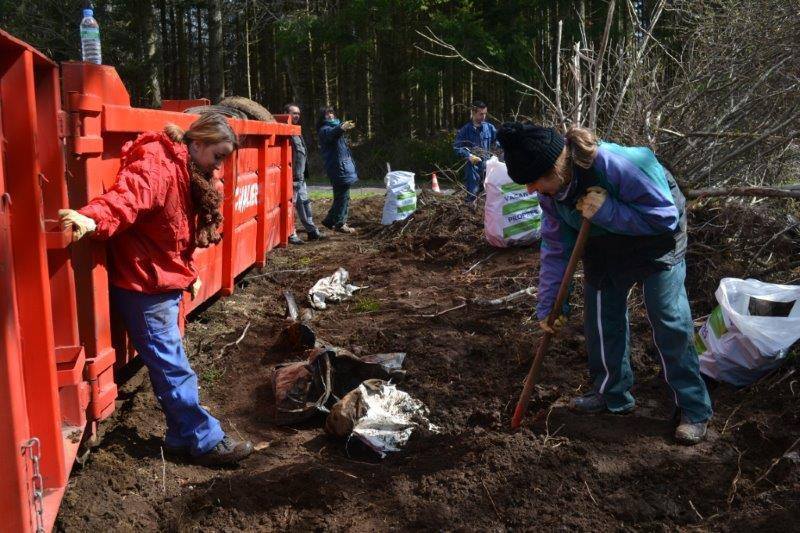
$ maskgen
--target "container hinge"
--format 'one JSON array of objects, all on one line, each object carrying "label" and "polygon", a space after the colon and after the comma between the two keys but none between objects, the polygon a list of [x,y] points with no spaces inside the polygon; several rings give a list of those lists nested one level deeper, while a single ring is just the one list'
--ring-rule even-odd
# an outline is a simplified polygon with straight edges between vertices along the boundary
[{"label": "container hinge", "polygon": [[57,116],[57,134],[59,139],[64,139],[70,135],[71,135],[71,123],[70,125],[71,118],[69,114],[65,111],[59,109]]},{"label": "container hinge", "polygon": [[35,529],[36,533],[44,533],[44,515],[43,498],[44,492],[43,479],[40,471],[41,449],[39,438],[33,437],[22,445],[21,450],[23,456],[29,453],[33,471],[31,478],[32,484],[32,503],[34,507],[36,524]]}]

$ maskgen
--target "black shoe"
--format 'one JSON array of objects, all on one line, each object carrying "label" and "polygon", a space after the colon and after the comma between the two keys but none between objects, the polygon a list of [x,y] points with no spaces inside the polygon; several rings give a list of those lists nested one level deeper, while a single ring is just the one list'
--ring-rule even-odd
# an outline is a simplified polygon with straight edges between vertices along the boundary
[{"label": "black shoe", "polygon": [[326,235],[320,231],[316,230],[307,234],[307,238],[309,241],[325,239]]},{"label": "black shoe", "polygon": [[301,239],[295,234],[288,236],[288,243],[290,244],[297,245],[301,245],[305,243],[306,242]]},{"label": "black shoe", "polygon": [[206,466],[214,466],[237,463],[250,455],[253,451],[253,444],[249,441],[237,441],[226,435],[214,448],[202,455],[192,457],[192,459],[195,464]]},{"label": "black shoe", "polygon": [[330,230],[334,230],[334,226],[323,220],[321,224]]}]

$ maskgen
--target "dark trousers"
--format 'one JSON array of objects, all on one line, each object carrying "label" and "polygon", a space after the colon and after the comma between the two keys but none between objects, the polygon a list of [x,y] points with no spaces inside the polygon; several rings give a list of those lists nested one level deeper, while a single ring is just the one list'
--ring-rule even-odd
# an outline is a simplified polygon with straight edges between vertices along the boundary
[{"label": "dark trousers", "polygon": [[325,218],[322,223],[329,228],[335,228],[340,227],[346,224],[348,214],[350,198],[350,185],[333,184],[333,202]]},{"label": "dark trousers", "polygon": [[305,180],[299,180],[293,182],[294,192],[294,203],[298,220],[309,235],[316,234],[318,230],[313,221],[311,206],[311,202],[308,196],[307,188]]}]

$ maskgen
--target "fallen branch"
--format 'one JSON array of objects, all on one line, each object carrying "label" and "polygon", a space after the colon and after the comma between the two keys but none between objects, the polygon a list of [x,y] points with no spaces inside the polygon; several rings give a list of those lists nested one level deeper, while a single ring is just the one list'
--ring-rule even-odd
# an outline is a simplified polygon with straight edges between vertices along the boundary
[{"label": "fallen branch", "polygon": [[287,315],[291,320],[296,321],[299,319],[299,308],[296,302],[296,300],[292,292],[288,290],[284,290],[283,294],[286,301]]},{"label": "fallen branch", "polygon": [[466,302],[456,306],[455,306],[437,313],[433,314],[416,315],[414,316],[425,318],[435,318],[443,315],[452,311],[460,309],[465,307],[468,305]]},{"label": "fallen branch", "polygon": [[800,188],[796,185],[785,187],[743,187],[721,188],[707,188],[690,190],[686,192],[687,199],[696,199],[714,197],[764,197],[787,198],[796,198],[800,199]]},{"label": "fallen branch", "polygon": [[760,476],[755,480],[754,485],[756,485],[763,480],[770,474],[773,469],[780,461],[784,457],[790,453],[800,442],[800,438],[799,438],[793,442],[785,452],[773,460],[771,464],[767,470]]},{"label": "fallen branch", "polygon": [[487,261],[497,254],[499,252],[494,252],[490,253],[487,257],[479,261],[472,265],[469,269],[465,271],[465,275],[466,274],[470,272],[478,266],[483,263]]},{"label": "fallen branch", "polygon": [[217,358],[221,358],[227,349],[232,346],[237,346],[242,341],[246,334],[251,324],[249,320],[242,333],[238,339],[232,342],[225,344],[220,350],[220,352]]},{"label": "fallen branch", "polygon": [[490,300],[476,298],[471,301],[476,305],[486,307],[491,306],[496,306],[503,305],[527,296],[531,297],[536,296],[537,292],[536,287],[528,287],[528,288],[520,290],[503,297]]}]

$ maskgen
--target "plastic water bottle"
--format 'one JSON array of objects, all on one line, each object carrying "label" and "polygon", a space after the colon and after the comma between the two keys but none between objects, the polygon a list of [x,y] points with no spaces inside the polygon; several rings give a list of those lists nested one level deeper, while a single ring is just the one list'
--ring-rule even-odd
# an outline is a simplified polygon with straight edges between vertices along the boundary
[{"label": "plastic water bottle", "polygon": [[88,8],[83,10],[83,18],[80,24],[80,32],[82,51],[82,60],[89,63],[102,64],[99,24],[93,16],[93,9]]}]

